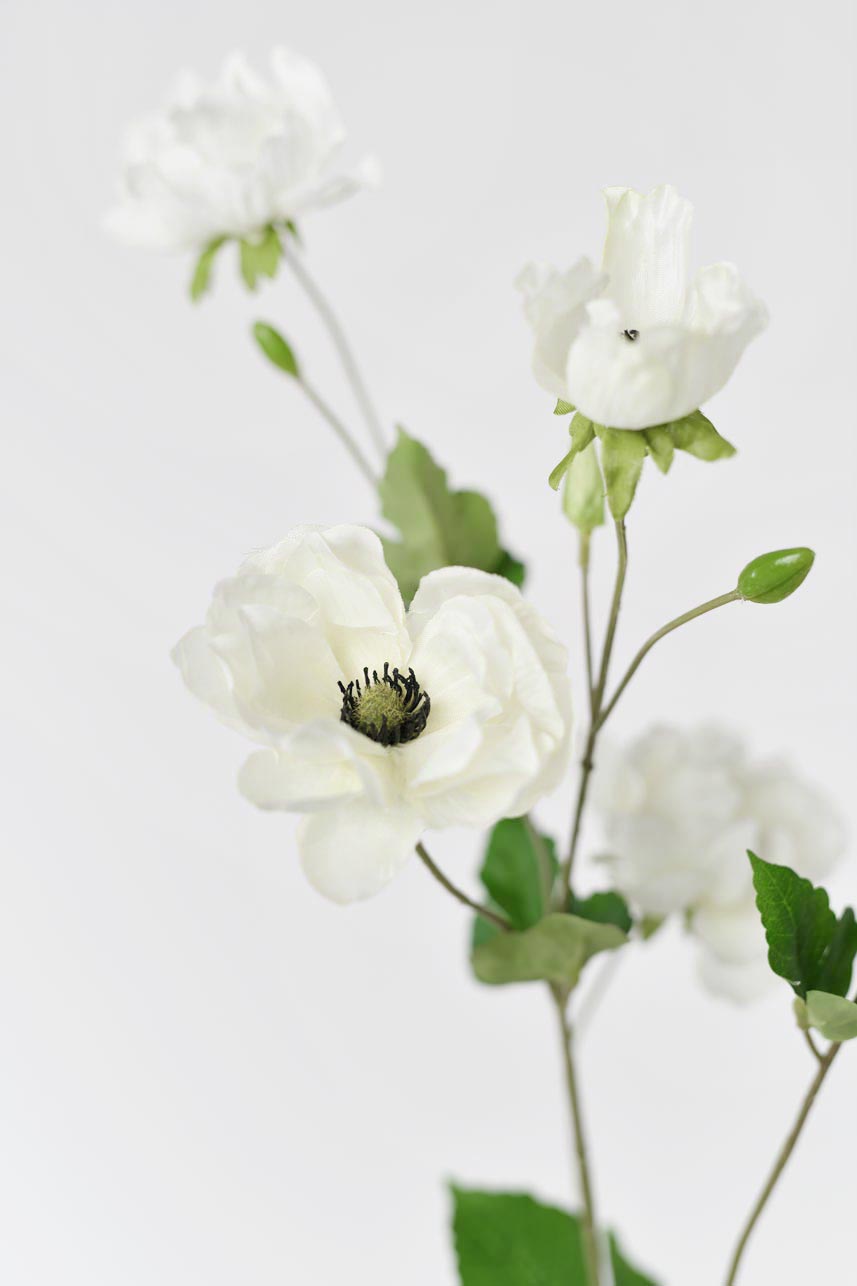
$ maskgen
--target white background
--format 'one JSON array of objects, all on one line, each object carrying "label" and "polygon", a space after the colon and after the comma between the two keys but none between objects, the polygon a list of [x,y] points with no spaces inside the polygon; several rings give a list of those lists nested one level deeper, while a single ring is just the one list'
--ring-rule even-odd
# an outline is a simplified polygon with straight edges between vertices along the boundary
[{"label": "white background", "polygon": [[[572,1198],[556,1031],[539,990],[483,991],[467,976],[467,916],[415,865],[377,901],[342,912],[317,898],[296,867],[291,818],[256,813],[234,789],[244,747],[183,691],[167,650],[203,614],[212,582],[296,522],[375,521],[372,495],[293,388],[260,361],[246,333],[256,315],[280,323],[321,385],[348,406],[322,332],[286,276],[249,299],[224,255],[213,296],[194,309],[185,295],[190,264],[117,248],[101,232],[125,122],[156,104],[183,64],[210,73],[236,44],[258,59],[283,40],[323,63],[350,128],[352,157],[373,149],[385,166],[384,188],[305,222],[311,263],[345,317],[385,414],[429,440],[457,483],[481,486],[497,500],[509,545],[529,560],[531,596],[570,638],[578,625],[573,541],[544,478],[564,449],[564,429],[528,375],[529,338],[510,282],[529,256],[566,263],[601,246],[603,185],[673,182],[697,204],[697,262],[733,258],[771,308],[772,321],[710,413],[741,454],[714,467],[681,458],[668,479],[647,475],[630,521],[631,573],[618,650],[625,659],[649,630],[700,599],[727,589],[751,555],[792,543],[812,544],[819,560],[804,590],[780,608],[731,607],[662,645],[620,707],[614,732],[627,736],[653,720],[717,717],[742,728],[760,753],[787,751],[855,815],[854,334],[853,31],[847,1],[528,3],[378,0],[28,3],[5,0],[2,38],[3,296],[2,633],[3,796],[0,1278],[10,1286],[451,1285],[445,1178]],[[791,1021],[786,985],[748,1011],[711,1000],[695,984],[690,950],[677,932],[632,955],[588,1035],[582,1071],[603,1212],[665,1286],[717,1286],[729,1248],[813,1070]],[[749,1256],[741,1286],[845,1281],[853,1243],[857,1049],[844,1051]],[[479,836],[437,836],[436,857],[472,888]],[[601,606],[611,573],[612,542],[603,534],[595,554]],[[566,830],[569,804],[564,794],[544,806],[544,822]],[[853,859],[831,885],[837,900],[857,896]]]}]

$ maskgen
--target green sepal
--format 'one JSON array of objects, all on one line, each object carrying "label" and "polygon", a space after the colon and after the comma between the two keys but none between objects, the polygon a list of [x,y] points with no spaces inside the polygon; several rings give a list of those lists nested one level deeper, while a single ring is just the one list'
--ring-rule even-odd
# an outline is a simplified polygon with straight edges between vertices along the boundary
[{"label": "green sepal", "polygon": [[263,232],[261,238],[257,241],[241,240],[239,248],[241,274],[249,290],[255,290],[260,277],[274,278],[283,252],[278,232],[271,224]]},{"label": "green sepal", "polygon": [[191,300],[196,303],[210,288],[213,265],[217,254],[228,239],[226,236],[220,236],[209,242],[196,261],[189,288]]},{"label": "green sepal", "polygon": [[472,956],[473,969],[480,981],[490,985],[502,985],[521,982],[547,981],[568,992],[575,987],[585,964],[595,954],[622,946],[627,940],[626,934],[612,924],[601,924],[572,915],[556,913],[547,916],[532,927],[521,932],[508,932],[500,934],[474,950]]},{"label": "green sepal", "polygon": [[378,485],[383,516],[400,531],[401,540],[384,538],[385,559],[396,577],[405,602],[411,601],[422,577],[432,570],[448,566],[466,566],[507,575],[515,570],[499,544],[496,515],[486,497],[474,491],[454,491],[450,489],[445,471],[436,463],[426,447],[399,427],[396,443],[388,455],[385,472]]},{"label": "green sepal", "polygon": [[805,546],[769,552],[752,560],[741,572],[738,579],[738,591],[745,600],[760,604],[778,603],[788,597],[798,589],[811,570],[815,557],[814,552]]},{"label": "green sepal", "polygon": [[752,853],[748,853],[752,868],[757,906],[761,916],[768,946],[768,961],[774,973],[788,981],[797,995],[805,999],[810,990],[844,996],[850,985],[854,959],[857,954],[857,923],[852,909],[847,908],[838,919],[830,907],[828,893],[787,867],[765,862]]},{"label": "green sepal", "polygon": [[452,1186],[453,1208],[452,1232],[461,1286],[552,1286],[582,1284],[587,1280],[581,1228],[578,1219],[560,1209],[540,1203],[527,1194],[483,1192]]},{"label": "green sepal", "polygon": [[553,412],[554,415],[560,415],[573,414],[576,408],[573,404],[562,399],[558,399]]},{"label": "green sepal", "polygon": [[282,335],[275,328],[264,322],[258,321],[253,325],[252,333],[257,345],[270,362],[284,372],[296,379],[300,379],[300,372],[297,360],[291,347]]},{"label": "green sepal", "polygon": [[566,516],[578,530],[588,535],[605,521],[604,483],[595,442],[591,442],[573,458],[566,473],[563,491],[563,510]]},{"label": "green sepal", "polygon": [[649,452],[659,470],[664,474],[668,473],[674,458],[675,444],[670,428],[666,425],[660,425],[645,430],[644,434]]},{"label": "green sepal", "polygon": [[554,468],[549,476],[549,484],[553,490],[558,490],[560,484],[576,455],[584,450],[593,439],[595,432],[595,426],[588,418],[577,413],[571,421],[569,427],[569,432],[571,440],[571,447],[564,457]]},{"label": "green sepal", "polygon": [[582,900],[571,894],[567,910],[572,914],[597,923],[614,925],[626,934],[630,933],[633,923],[633,919],[625,898],[615,890],[594,892]]},{"label": "green sepal", "polygon": [[857,1038],[857,1003],[838,994],[833,994],[818,990],[812,990],[807,993],[806,1008],[808,1025],[818,1030],[824,1038],[836,1043]]},{"label": "green sepal", "polygon": [[608,503],[613,517],[618,521],[624,518],[631,506],[640,476],[647,451],[647,441],[644,433],[636,430],[622,430],[596,425],[595,430],[601,442],[602,452],[602,466]]},{"label": "green sepal", "polygon": [[736,448],[719,434],[711,422],[699,409],[684,417],[657,428],[664,428],[669,431],[676,449],[682,450],[703,461],[709,462],[730,457],[736,454]]}]

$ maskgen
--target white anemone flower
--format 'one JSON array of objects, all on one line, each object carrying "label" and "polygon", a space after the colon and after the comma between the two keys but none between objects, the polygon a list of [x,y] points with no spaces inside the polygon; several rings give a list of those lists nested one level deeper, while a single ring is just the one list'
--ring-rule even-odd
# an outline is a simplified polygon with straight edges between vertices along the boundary
[{"label": "white anemone flower", "polygon": [[742,281],[733,264],[721,263],[702,268],[691,279],[689,262],[692,206],[667,184],[645,194],[621,187],[606,188],[608,227],[601,271],[584,257],[565,273],[544,265],[529,264],[516,281],[524,296],[525,312],[535,334],[533,370],[538,383],[549,393],[570,403],[597,424],[620,429],[642,429],[680,419],[698,409],[726,384],[748,342],[766,326],[767,311]]},{"label": "white anemone flower", "polygon": [[503,817],[521,815],[559,783],[568,759],[570,704],[566,648],[514,585],[501,577],[457,566],[426,575],[407,613],[376,534],[359,526],[297,527],[280,543],[247,559],[235,576],[217,585],[205,624],[187,633],[173,653],[187,686],[226,722],[260,744],[241,769],[239,784],[245,796],[259,807],[306,813],[297,833],[301,862],[309,880],[327,897],[342,904],[374,895],[398,873],[425,829],[458,826],[487,827]]},{"label": "white anemone flower", "polygon": [[749,1000],[765,991],[773,978],[766,961],[766,945],[754,894],[748,849],[770,862],[786,865],[815,882],[826,875],[844,851],[845,831],[838,814],[828,798],[781,760],[753,761],[738,736],[718,728],[704,725],[684,731],[659,725],[620,750],[609,750],[596,774],[594,796],[603,820],[613,881],[641,913],[658,917],[681,914],[699,948],[699,973],[709,990],[736,1000]]},{"label": "white anemone flower", "polygon": [[163,110],[128,130],[118,204],[107,217],[108,228],[122,241],[152,249],[200,251],[218,237],[254,238],[270,224],[298,219],[309,209],[338,201],[377,179],[377,165],[369,158],[350,174],[336,167],[345,134],[326,82],[316,65],[279,47],[272,53],[270,77],[259,76],[239,53],[228,57],[217,80],[209,85],[186,73]]}]

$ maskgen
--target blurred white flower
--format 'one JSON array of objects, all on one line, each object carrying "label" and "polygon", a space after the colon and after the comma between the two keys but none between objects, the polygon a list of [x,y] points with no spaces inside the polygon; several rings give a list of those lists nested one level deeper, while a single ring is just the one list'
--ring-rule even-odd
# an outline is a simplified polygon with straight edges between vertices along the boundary
[{"label": "blurred white flower", "polygon": [[259,76],[239,53],[229,57],[215,83],[208,85],[187,73],[163,111],[128,131],[118,203],[108,216],[108,227],[121,240],[150,249],[202,249],[218,237],[253,238],[269,225],[299,218],[306,210],[340,200],[377,177],[375,162],[367,160],[351,174],[336,168],[335,162],[345,135],[326,82],[316,65],[280,48],[272,53],[270,78]]},{"label": "blurred white flower", "polygon": [[229,724],[263,745],[245,762],[239,778],[242,792],[259,807],[307,813],[298,831],[301,860],[309,880],[327,897],[343,903],[373,895],[400,871],[425,827],[489,826],[502,817],[520,815],[558,784],[567,762],[570,707],[566,649],[515,587],[500,577],[465,568],[443,568],[424,578],[407,614],[377,537],[362,527],[295,528],[281,543],[248,559],[235,576],[217,586],[205,625],[189,631],[173,653],[189,688]]},{"label": "blurred white flower", "polygon": [[684,731],[662,726],[653,728],[620,751],[609,747],[594,779],[594,798],[603,820],[608,849],[607,861],[615,884],[643,914],[661,917],[681,912],[698,944],[700,973],[710,990],[737,1000],[751,999],[762,992],[773,977],[767,966],[765,941],[755,901],[747,849],[770,862],[786,865],[816,882],[825,876],[842,853],[845,841],[844,827],[830,800],[781,761],[752,761],[739,738],[721,729],[705,725]]},{"label": "blurred white flower", "polygon": [[689,263],[692,206],[666,184],[644,195],[627,188],[607,188],[608,228],[601,272],[584,257],[565,273],[544,265],[529,264],[516,281],[524,297],[526,315],[535,333],[533,368],[538,383],[553,395],[571,403],[597,424],[623,429],[640,429],[676,420],[699,408],[727,382],[748,342],[766,325],[767,311],[742,282],[734,265],[725,262],[700,269],[691,281]]}]

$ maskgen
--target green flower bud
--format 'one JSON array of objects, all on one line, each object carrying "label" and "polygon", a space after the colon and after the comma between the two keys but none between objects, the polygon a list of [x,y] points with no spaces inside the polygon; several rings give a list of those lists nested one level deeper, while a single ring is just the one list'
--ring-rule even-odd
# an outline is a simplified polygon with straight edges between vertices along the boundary
[{"label": "green flower bud", "polygon": [[276,329],[264,322],[256,322],[253,327],[253,335],[258,345],[267,358],[281,370],[293,377],[300,378],[298,363],[290,346],[284,338]]},{"label": "green flower bud", "polygon": [[751,561],[739,575],[737,589],[742,598],[748,601],[764,604],[777,603],[791,595],[802,583],[811,569],[815,556],[813,550],[803,547],[765,553]]}]

